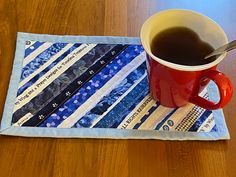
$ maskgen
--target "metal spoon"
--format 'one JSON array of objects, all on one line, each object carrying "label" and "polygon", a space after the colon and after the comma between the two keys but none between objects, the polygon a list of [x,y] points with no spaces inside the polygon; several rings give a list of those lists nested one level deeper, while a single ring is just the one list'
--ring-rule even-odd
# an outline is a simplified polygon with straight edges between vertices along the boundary
[{"label": "metal spoon", "polygon": [[213,56],[219,55],[231,50],[232,50],[236,48],[236,40],[232,41],[231,42],[220,47],[216,49],[211,53],[204,57],[204,59],[207,59]]}]

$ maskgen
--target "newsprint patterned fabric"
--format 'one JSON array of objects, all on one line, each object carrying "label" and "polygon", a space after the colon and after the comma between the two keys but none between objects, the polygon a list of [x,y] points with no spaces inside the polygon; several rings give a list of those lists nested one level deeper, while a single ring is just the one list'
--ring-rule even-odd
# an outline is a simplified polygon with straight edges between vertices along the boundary
[{"label": "newsprint patterned fabric", "polygon": [[[146,55],[142,46],[136,42],[132,43],[107,42],[101,43],[80,41],[74,42],[57,42],[41,40],[25,40],[22,52],[21,66],[18,81],[15,88],[14,102],[11,115],[9,112],[11,118],[10,127],[17,128],[25,128],[34,129],[34,131],[45,129],[48,131],[58,129],[67,129],[87,130],[92,129],[96,130],[100,129],[119,129],[119,131],[133,130],[139,130],[169,132],[184,132],[201,133],[218,132],[219,128],[216,123],[214,115],[212,111],[204,109],[190,103],[184,107],[175,109],[162,106],[150,96],[149,91],[145,59]],[[206,88],[200,95],[208,99],[209,96]],[[222,114],[221,118],[224,119]]]}]

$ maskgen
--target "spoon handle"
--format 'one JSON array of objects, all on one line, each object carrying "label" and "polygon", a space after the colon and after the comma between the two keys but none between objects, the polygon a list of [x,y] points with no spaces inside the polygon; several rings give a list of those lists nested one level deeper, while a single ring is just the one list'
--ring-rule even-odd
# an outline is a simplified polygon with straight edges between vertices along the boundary
[{"label": "spoon handle", "polygon": [[231,41],[231,42],[216,49],[211,53],[206,56],[205,57],[204,59],[210,58],[210,57],[224,53],[224,52],[232,50],[236,48],[236,40],[235,40]]}]

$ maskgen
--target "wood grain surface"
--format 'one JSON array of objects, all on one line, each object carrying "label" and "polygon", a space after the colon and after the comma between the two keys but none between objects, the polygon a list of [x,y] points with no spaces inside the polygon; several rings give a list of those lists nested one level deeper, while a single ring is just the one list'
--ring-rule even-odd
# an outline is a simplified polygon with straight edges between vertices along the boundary
[{"label": "wood grain surface", "polygon": [[[0,177],[30,177],[34,176],[45,177],[68,177],[72,176],[87,177],[125,177],[129,176],[136,177],[166,176],[173,177],[214,177],[236,177],[236,96],[234,95],[232,100],[224,109],[226,120],[230,131],[231,139],[227,141],[206,142],[194,141],[183,142],[173,141],[143,140],[120,140],[86,139],[61,139],[39,138],[27,138],[0,136]],[[47,0],[0,0],[0,115],[2,113],[12,67],[17,31],[48,34],[99,35],[107,35],[138,36],[141,25],[148,17],[158,11],[171,8],[182,8],[191,9],[202,13],[213,19],[223,27],[227,34],[230,40],[236,39],[236,1],[232,0],[200,0],[196,1],[184,0],[160,0],[156,1],[142,0]],[[225,60],[220,63],[219,69],[230,77],[236,90],[236,52],[231,52]]]}]

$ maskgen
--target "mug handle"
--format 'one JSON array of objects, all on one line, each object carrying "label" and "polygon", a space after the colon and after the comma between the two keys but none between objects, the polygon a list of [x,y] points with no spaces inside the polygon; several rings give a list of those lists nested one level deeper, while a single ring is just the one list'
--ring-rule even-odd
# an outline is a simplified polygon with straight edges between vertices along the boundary
[{"label": "mug handle", "polygon": [[206,79],[206,78],[210,79],[215,82],[218,88],[220,95],[220,99],[218,103],[213,103],[215,102],[210,101],[199,96],[198,95],[191,98],[190,101],[190,102],[199,106],[205,109],[212,110],[221,108],[225,106],[230,100],[233,94],[233,87],[231,82],[228,78],[227,76],[220,72],[215,70],[211,70],[204,73],[203,74],[201,79]]}]

